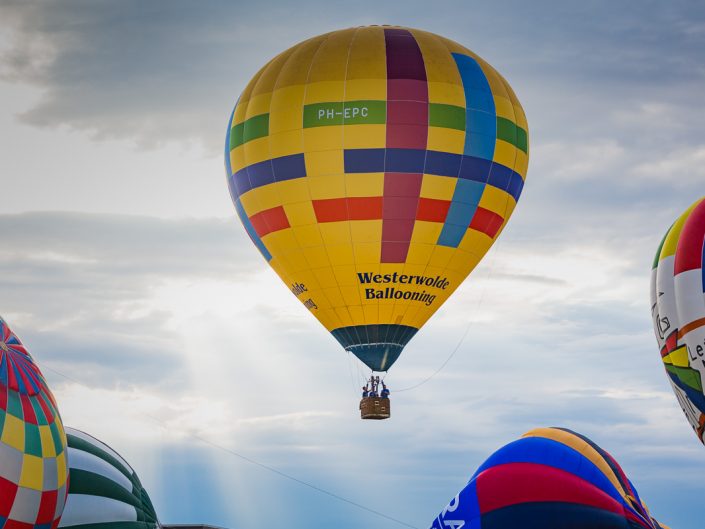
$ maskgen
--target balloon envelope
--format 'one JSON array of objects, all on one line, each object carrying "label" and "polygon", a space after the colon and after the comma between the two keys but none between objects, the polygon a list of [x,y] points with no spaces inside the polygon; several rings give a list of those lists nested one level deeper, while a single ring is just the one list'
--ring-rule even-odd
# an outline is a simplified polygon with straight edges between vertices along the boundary
[{"label": "balloon envelope", "polygon": [[236,211],[255,245],[291,291],[340,343],[375,371],[388,370],[406,344],[470,273],[497,238],[512,213],[523,188],[528,161],[528,129],[524,112],[508,83],[480,57],[451,40],[423,31],[401,27],[373,26],[336,31],[304,41],[275,57],[254,76],[239,98],[229,123],[225,152],[227,180]]},{"label": "balloon envelope", "polygon": [[700,441],[705,443],[705,395],[703,389],[703,377],[705,373],[705,275],[703,264],[705,253],[705,199],[700,199],[684,212],[668,230],[658,250],[653,263],[651,278],[651,303],[654,328],[663,363],[672,388],[684,413]]},{"label": "balloon envelope", "polygon": [[62,514],[66,495],[66,484],[68,473],[66,458],[66,438],[55,400],[41,372],[28,351],[2,318],[0,318],[0,526],[45,529],[56,526]]},{"label": "balloon envelope", "polygon": [[133,469],[123,458],[108,446],[95,438],[79,430],[67,428],[70,479],[69,492],[63,517],[59,526],[64,528],[99,527],[103,529],[156,529],[160,526],[150,499]]},{"label": "balloon envelope", "polygon": [[538,428],[527,433],[521,438],[499,449],[480,466],[464,489],[453,499],[432,524],[432,529],[504,529],[516,527],[526,529],[668,529],[652,519],[646,507],[641,501],[636,490],[617,463],[609,454],[587,438],[569,430],[558,428]]}]

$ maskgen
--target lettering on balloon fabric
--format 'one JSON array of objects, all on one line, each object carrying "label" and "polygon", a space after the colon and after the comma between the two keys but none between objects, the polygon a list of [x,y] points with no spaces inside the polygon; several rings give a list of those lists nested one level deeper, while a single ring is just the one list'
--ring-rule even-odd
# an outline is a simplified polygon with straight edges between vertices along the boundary
[{"label": "lettering on balloon fabric", "polygon": [[375,124],[386,124],[386,101],[369,100],[364,101],[330,102],[310,104],[303,107],[303,128],[338,125]]},{"label": "lettering on balloon fabric", "polygon": [[[302,283],[297,282],[290,285],[290,289],[293,294],[298,298],[303,294],[308,291],[307,287]],[[318,307],[314,301],[309,297],[308,299],[302,300],[303,305],[310,310],[318,309]]]},{"label": "lettering on balloon fabric", "polygon": [[435,301],[437,295],[425,290],[407,290],[396,286],[399,285],[407,285],[432,288],[444,291],[451,283],[447,278],[440,276],[429,276],[393,273],[387,274],[377,274],[369,272],[356,273],[360,284],[365,285],[369,284],[378,285],[395,285],[379,288],[375,286],[365,288],[365,299],[388,299],[417,301],[429,306]]}]

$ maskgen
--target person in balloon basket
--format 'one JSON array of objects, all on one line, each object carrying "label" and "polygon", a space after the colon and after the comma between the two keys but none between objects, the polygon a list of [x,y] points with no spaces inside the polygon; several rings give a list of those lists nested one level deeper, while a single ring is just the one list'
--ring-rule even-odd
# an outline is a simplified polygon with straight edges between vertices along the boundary
[{"label": "person in balloon basket", "polygon": [[367,398],[369,395],[369,386],[367,383],[366,385],[362,387],[362,398]]},{"label": "person in balloon basket", "polygon": [[369,394],[370,397],[375,397],[375,398],[379,396],[378,390],[379,384],[379,376],[376,377],[372,376],[370,382],[371,380],[371,390]]},{"label": "person in balloon basket", "polygon": [[389,390],[383,380],[381,383],[383,388],[381,392],[381,398],[386,399],[388,399],[390,394],[390,390]]}]

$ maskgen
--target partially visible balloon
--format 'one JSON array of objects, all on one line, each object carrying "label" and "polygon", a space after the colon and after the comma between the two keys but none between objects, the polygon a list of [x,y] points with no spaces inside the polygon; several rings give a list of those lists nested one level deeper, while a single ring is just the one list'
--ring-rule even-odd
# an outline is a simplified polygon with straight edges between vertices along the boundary
[{"label": "partially visible balloon", "polygon": [[519,439],[499,449],[480,466],[463,490],[456,496],[433,522],[432,529],[504,529],[511,528],[536,529],[668,529],[652,518],[633,485],[611,455],[587,438],[570,430],[559,428],[538,428],[526,433]]},{"label": "partially visible balloon", "polygon": [[296,297],[346,349],[375,371],[387,371],[412,337],[459,286],[493,244],[513,212],[522,191],[528,163],[528,127],[522,107],[507,81],[482,58],[451,40],[421,30],[390,26],[369,26],[335,31],[305,41],[276,56],[256,74],[239,97],[229,123],[225,151],[228,187],[238,215],[254,244]]},{"label": "partially visible balloon", "polygon": [[705,232],[705,199],[700,199],[684,212],[669,229],[661,243],[654,259],[651,277],[651,305],[653,324],[662,359],[672,388],[685,415],[700,441],[705,443],[705,395],[703,389],[705,369],[705,273],[703,268]]},{"label": "partially visible balloon", "polygon": [[28,351],[2,318],[0,320],[0,528],[47,529],[56,527],[63,512],[67,489],[66,437],[55,400],[41,372]]},{"label": "partially visible balloon", "polygon": [[150,499],[133,469],[123,458],[108,446],[95,438],[79,430],[67,428],[68,447],[70,471],[70,486],[64,514],[59,527],[76,529],[83,528],[118,529],[159,529],[160,525]]}]

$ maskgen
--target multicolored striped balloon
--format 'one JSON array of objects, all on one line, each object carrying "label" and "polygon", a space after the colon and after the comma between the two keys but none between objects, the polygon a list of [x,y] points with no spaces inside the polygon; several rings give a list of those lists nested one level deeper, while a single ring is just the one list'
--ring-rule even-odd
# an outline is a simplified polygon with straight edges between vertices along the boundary
[{"label": "multicolored striped balloon", "polygon": [[539,428],[526,433],[519,439],[501,448],[482,464],[462,491],[453,499],[432,524],[432,529],[505,529],[510,528],[537,529],[668,529],[652,518],[634,487],[612,456],[586,437],[566,429],[556,428]]},{"label": "multicolored striped balloon", "polygon": [[661,355],[670,383],[682,409],[700,441],[705,443],[705,393],[702,386],[705,376],[705,266],[705,199],[700,199],[684,212],[669,229],[661,243],[654,259],[651,277],[651,306],[654,328]]},{"label": "multicolored striped balloon", "polygon": [[11,529],[54,529],[58,524],[64,508],[67,490],[66,437],[55,400],[40,370],[25,347],[4,320],[0,317],[0,528]]},{"label": "multicolored striped balloon", "polygon": [[59,527],[63,528],[82,529],[96,528],[105,529],[159,529],[160,525],[150,499],[133,469],[124,459],[107,445],[85,433],[71,428],[67,428],[70,480],[69,493],[64,514]]},{"label": "multicolored striped balloon", "polygon": [[275,57],[254,76],[239,98],[229,123],[225,153],[228,186],[238,214],[254,244],[287,286],[342,345],[375,371],[385,371],[395,362],[404,346],[471,272],[497,238],[512,213],[522,191],[528,163],[528,129],[524,112],[508,83],[491,66],[469,50],[448,39],[421,30],[373,25],[337,31],[306,40]]}]

